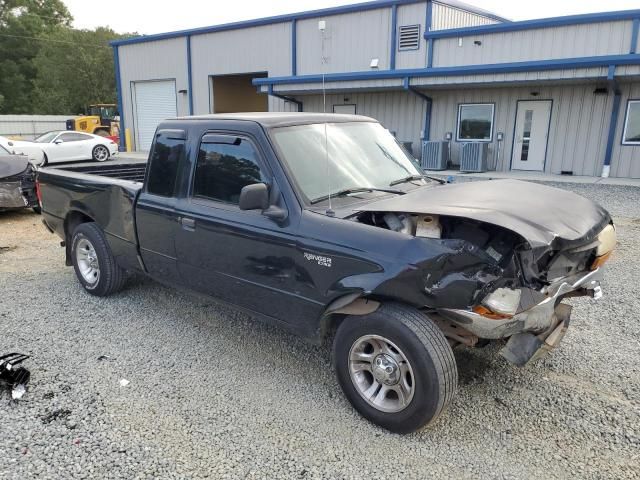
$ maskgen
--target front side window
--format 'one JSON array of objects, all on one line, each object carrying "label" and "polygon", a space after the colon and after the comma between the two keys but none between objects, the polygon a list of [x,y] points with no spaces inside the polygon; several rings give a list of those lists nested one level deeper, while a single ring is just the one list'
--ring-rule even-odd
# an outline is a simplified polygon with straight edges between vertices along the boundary
[{"label": "front side window", "polygon": [[239,203],[240,192],[244,186],[264,182],[264,177],[260,169],[257,153],[253,145],[249,140],[240,137],[216,135],[207,135],[203,139],[199,149],[193,188],[193,196],[235,205]]},{"label": "front side window", "polygon": [[623,144],[628,145],[640,145],[640,100],[629,100],[627,107],[626,118],[624,127],[623,140]]},{"label": "front side window", "polygon": [[288,168],[298,188],[308,202],[314,203],[329,194],[334,194],[344,189],[372,187],[370,188],[392,189],[392,183],[409,176],[414,176],[422,173],[416,161],[408,155],[391,134],[380,123],[370,122],[345,122],[339,123],[315,124],[273,128],[270,133],[280,152],[280,156]]},{"label": "front side window", "polygon": [[[185,150],[185,135],[183,131],[160,130],[156,134],[155,140],[149,157],[150,163],[148,168],[147,191],[152,194],[168,197],[173,196],[176,182],[179,164]],[[178,136],[173,132],[179,132]]]},{"label": "front side window", "polygon": [[457,141],[491,141],[493,132],[494,104],[460,104],[458,110]]}]

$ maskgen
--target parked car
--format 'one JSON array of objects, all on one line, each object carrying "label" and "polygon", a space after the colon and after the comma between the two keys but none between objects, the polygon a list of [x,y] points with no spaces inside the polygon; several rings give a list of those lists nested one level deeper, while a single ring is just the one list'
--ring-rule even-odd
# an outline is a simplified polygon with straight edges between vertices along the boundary
[{"label": "parked car", "polygon": [[83,160],[105,161],[114,156],[118,153],[118,144],[107,138],[92,134],[73,131],[52,131],[44,134],[32,141],[18,140],[7,140],[7,147],[11,149],[16,153],[27,155],[36,166],[43,166],[53,163]]},{"label": "parked car", "polygon": [[19,208],[33,208],[36,213],[40,213],[40,209],[35,187],[36,173],[35,167],[31,164],[26,156],[13,154],[0,144],[0,211]]},{"label": "parked car", "polygon": [[362,116],[295,113],[264,113],[193,117],[164,121],[156,132],[143,183],[119,179],[112,168],[100,177],[100,165],[93,173],[47,169],[39,173],[45,226],[64,239],[67,265],[73,265],[79,282],[88,293],[105,297],[123,288],[128,271],[143,272],[157,280],[228,302],[317,343],[333,336],[333,359],[339,384],[352,405],[367,419],[392,431],[406,433],[420,429],[438,417],[456,394],[458,374],[452,346],[472,346],[504,338],[503,356],[519,366],[536,359],[557,346],[569,324],[571,307],[561,301],[571,296],[601,296],[602,267],[616,245],[616,233],[609,213],[592,201],[567,191],[511,179],[445,184],[424,176],[418,165],[378,122]]}]

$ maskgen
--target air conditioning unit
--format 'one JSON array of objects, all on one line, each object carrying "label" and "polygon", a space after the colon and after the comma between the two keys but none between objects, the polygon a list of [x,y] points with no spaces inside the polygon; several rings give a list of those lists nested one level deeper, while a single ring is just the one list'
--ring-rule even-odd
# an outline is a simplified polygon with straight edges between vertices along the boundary
[{"label": "air conditioning unit", "polygon": [[488,147],[488,143],[472,142],[462,144],[460,159],[460,172],[483,172],[487,171]]},{"label": "air conditioning unit", "polygon": [[449,158],[449,153],[448,142],[444,141],[424,141],[422,145],[421,167],[426,170],[446,170]]}]

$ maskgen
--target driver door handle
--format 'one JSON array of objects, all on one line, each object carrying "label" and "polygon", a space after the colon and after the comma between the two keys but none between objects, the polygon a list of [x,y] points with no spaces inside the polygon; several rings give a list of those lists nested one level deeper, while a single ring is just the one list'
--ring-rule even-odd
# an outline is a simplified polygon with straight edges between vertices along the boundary
[{"label": "driver door handle", "polygon": [[184,230],[193,231],[195,230],[195,221],[193,218],[183,217],[179,217],[179,221],[181,225]]}]

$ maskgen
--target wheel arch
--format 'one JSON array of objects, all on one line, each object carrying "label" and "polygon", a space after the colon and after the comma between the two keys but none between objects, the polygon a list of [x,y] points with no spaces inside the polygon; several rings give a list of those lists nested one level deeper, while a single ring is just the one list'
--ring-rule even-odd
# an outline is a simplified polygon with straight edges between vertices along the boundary
[{"label": "wheel arch", "polygon": [[64,222],[65,244],[65,262],[66,266],[72,266],[71,257],[71,240],[72,240],[71,236],[73,232],[77,227],[79,225],[83,223],[93,222],[96,220],[86,213],[79,210],[70,210],[66,216]]},{"label": "wheel arch", "polygon": [[321,342],[329,335],[334,332],[347,315],[366,315],[375,311],[380,307],[381,301],[369,297],[361,292],[356,292],[343,295],[334,300],[326,307],[321,316],[319,324],[318,335],[318,341]]}]

